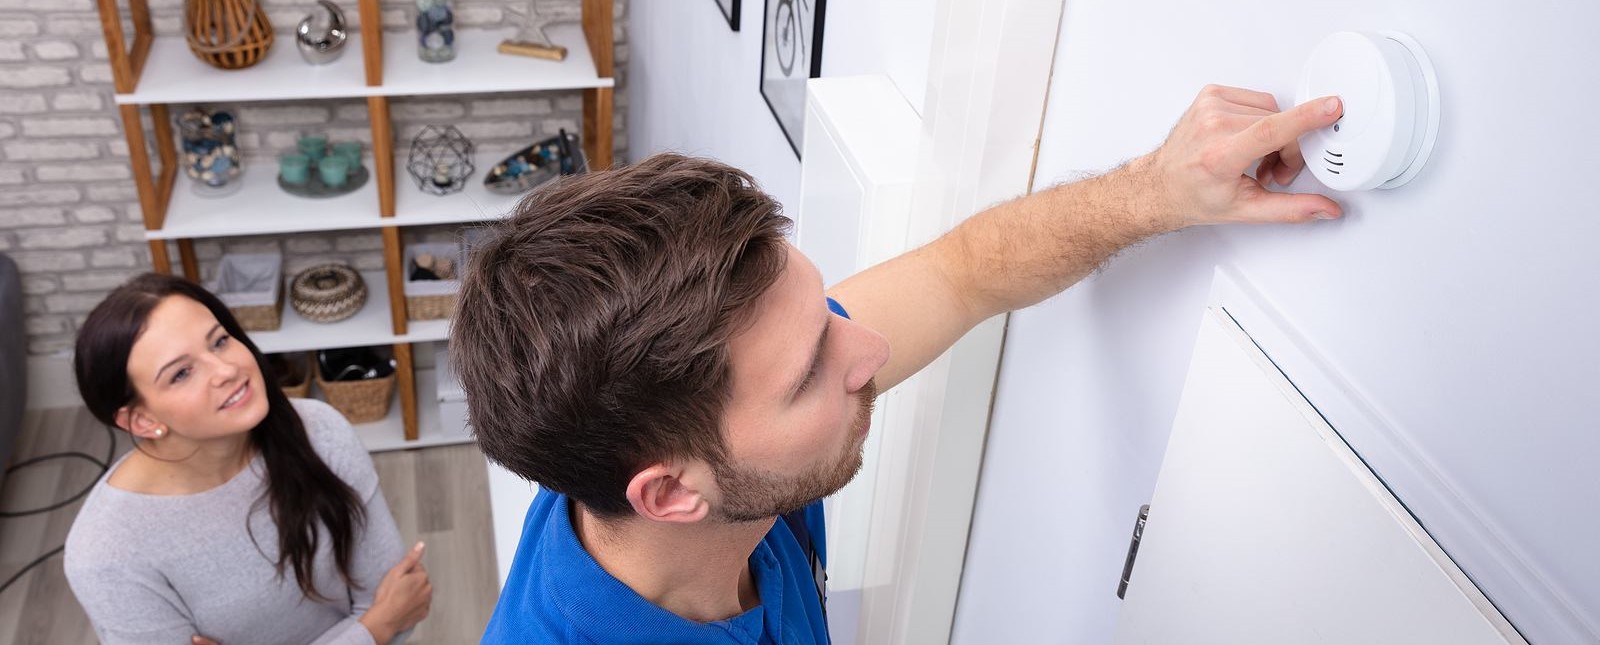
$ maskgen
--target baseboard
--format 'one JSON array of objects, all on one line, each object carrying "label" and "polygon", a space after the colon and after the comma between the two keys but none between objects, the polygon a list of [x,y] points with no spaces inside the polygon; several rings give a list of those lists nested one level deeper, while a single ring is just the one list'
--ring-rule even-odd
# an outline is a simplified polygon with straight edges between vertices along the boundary
[{"label": "baseboard", "polygon": [[78,392],[72,368],[71,355],[66,353],[29,356],[27,363],[27,392],[26,409],[33,409],[82,406],[82,400]]}]

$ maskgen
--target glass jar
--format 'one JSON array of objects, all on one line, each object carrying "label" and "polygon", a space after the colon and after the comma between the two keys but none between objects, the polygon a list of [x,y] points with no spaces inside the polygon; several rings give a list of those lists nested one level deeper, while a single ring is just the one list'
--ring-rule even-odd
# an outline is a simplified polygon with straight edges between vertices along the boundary
[{"label": "glass jar", "polygon": [[420,59],[426,62],[446,62],[454,59],[456,52],[454,44],[454,19],[449,0],[416,0],[418,39],[418,54]]},{"label": "glass jar", "polygon": [[237,180],[242,171],[241,154],[236,144],[236,122],[232,114],[226,111],[209,112],[198,107],[179,117],[178,123],[184,167],[187,175],[194,181],[193,186],[196,193],[205,196],[217,196],[230,194],[238,189],[241,183]]}]

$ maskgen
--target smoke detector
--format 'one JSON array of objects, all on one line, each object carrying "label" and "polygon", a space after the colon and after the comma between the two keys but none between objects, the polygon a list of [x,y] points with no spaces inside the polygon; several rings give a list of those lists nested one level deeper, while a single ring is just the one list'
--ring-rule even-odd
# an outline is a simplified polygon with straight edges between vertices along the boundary
[{"label": "smoke detector", "polygon": [[1439,95],[1434,68],[1419,43],[1403,33],[1337,32],[1324,39],[1313,51],[1303,71],[1297,95],[1296,104],[1332,94],[1341,97],[1344,111],[1341,119],[1329,127],[1307,133],[1300,141],[1307,166],[1324,185],[1344,192],[1394,188],[1406,184],[1420,171],[1431,153],[1437,135],[1439,119]]}]

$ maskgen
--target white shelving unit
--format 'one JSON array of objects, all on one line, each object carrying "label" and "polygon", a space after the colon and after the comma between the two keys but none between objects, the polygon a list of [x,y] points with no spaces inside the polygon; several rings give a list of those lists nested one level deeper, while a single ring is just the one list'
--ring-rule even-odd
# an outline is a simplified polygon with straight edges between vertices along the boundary
[{"label": "white shelving unit", "polygon": [[[386,420],[357,427],[365,442],[374,450],[466,441],[458,429],[441,429],[434,372],[414,367],[412,343],[445,340],[449,321],[409,321],[403,297],[388,288],[404,276],[402,227],[480,222],[505,216],[521,197],[490,194],[479,180],[448,196],[423,194],[405,175],[405,152],[397,151],[388,98],[406,96],[580,90],[584,98],[584,148],[592,169],[611,165],[613,106],[613,8],[611,0],[582,0],[582,23],[551,26],[549,36],[569,51],[562,62],[497,53],[496,46],[514,30],[457,29],[457,55],[450,63],[424,63],[417,57],[415,33],[353,32],[344,55],[330,65],[306,65],[289,39],[280,37],[262,60],[245,69],[223,71],[200,61],[189,49],[183,36],[155,38],[147,0],[125,0],[134,37],[125,38],[125,18],[117,0],[98,0],[119,108],[155,271],[167,272],[174,268],[168,244],[175,241],[184,274],[198,280],[200,269],[193,239],[379,228],[384,241],[385,270],[364,273],[369,300],[355,316],[335,324],[310,323],[285,304],[280,330],[250,334],[265,352],[303,351],[365,345],[393,345],[397,366],[397,403]],[[280,189],[272,159],[250,159],[238,193],[220,198],[201,198],[177,183],[178,158],[167,104],[335,99],[365,97],[372,130],[368,183],[346,195],[323,199],[299,198]],[[376,25],[383,21],[379,0],[358,0],[358,24]],[[500,159],[481,153],[474,163],[483,174]],[[159,174],[147,153],[153,149],[161,161]]]}]

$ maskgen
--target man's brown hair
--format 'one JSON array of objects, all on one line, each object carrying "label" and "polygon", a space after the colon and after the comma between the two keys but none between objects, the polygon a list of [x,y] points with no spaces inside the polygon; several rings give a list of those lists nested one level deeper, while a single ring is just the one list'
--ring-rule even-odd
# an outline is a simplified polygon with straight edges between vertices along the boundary
[{"label": "man's brown hair", "polygon": [[663,153],[628,167],[565,178],[524,198],[477,249],[464,276],[450,338],[452,360],[467,395],[470,425],[487,458],[604,516],[620,516],[631,509],[624,492],[634,473],[651,463],[674,458],[702,458],[715,464],[725,462],[721,417],[732,390],[727,342],[751,320],[754,302],[776,281],[788,257],[783,236],[790,224],[775,201],[758,189],[749,175],[719,162]]}]

